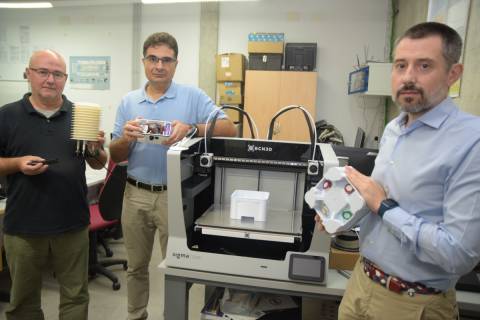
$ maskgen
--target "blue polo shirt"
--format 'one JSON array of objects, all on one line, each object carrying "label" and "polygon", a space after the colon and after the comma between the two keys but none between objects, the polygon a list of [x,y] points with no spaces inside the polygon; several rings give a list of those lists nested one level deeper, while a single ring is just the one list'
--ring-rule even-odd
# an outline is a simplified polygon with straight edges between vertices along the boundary
[{"label": "blue polo shirt", "polygon": [[[146,85],[142,88],[128,93],[122,100],[117,111],[113,135],[114,140],[122,136],[125,123],[138,117],[151,120],[180,121],[184,123],[206,123],[210,113],[218,108],[210,98],[201,90],[195,87],[187,85],[182,85],[172,82],[166,93],[156,101],[152,100],[146,93]],[[128,160],[128,175],[139,181],[150,184],[167,184],[167,172],[166,153],[169,147],[164,145],[135,142],[131,144]],[[226,115],[221,111],[219,111],[218,119],[226,118]]]}]

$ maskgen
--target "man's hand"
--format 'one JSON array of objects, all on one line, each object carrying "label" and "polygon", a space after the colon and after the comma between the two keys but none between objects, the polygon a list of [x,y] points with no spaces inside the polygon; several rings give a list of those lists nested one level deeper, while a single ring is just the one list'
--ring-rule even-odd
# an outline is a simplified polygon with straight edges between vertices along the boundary
[{"label": "man's hand", "polygon": [[172,122],[172,132],[169,138],[162,143],[165,145],[170,145],[178,141],[179,141],[185,137],[191,128],[191,124],[186,124],[180,121],[176,120],[175,120],[173,121]]},{"label": "man's hand", "polygon": [[320,231],[324,231],[325,229],[325,228],[322,221],[320,216],[317,214],[316,213],[314,218],[316,222],[317,229]]},{"label": "man's hand", "polygon": [[138,138],[143,138],[142,132],[142,128],[140,125],[138,120],[142,118],[137,116],[137,118],[126,122],[123,128],[122,136],[118,139],[115,139],[111,141],[109,146],[110,154],[112,160],[117,163],[124,161],[128,159],[129,152],[129,148],[131,144],[136,142]]},{"label": "man's hand", "polygon": [[48,165],[43,163],[44,159],[40,157],[34,156],[26,156],[18,158],[18,165],[19,171],[26,175],[30,175],[31,176],[40,174],[44,172],[48,169]]},{"label": "man's hand", "polygon": [[345,168],[345,173],[348,179],[352,184],[358,191],[365,201],[370,210],[374,213],[377,214],[377,213],[382,201],[387,198],[386,192],[382,186],[370,177],[364,175],[352,167],[347,165]]},{"label": "man's hand", "polygon": [[127,121],[123,129],[123,133],[122,137],[127,141],[129,142],[133,142],[137,140],[138,138],[142,138],[143,137],[142,133],[142,129],[137,120],[140,118],[138,118],[134,120]]},{"label": "man's hand", "polygon": [[104,131],[99,130],[97,137],[97,141],[93,142],[94,141],[89,141],[87,142],[87,146],[88,150],[91,155],[98,155],[101,150],[103,150],[103,146],[105,141],[104,135],[105,135]]}]

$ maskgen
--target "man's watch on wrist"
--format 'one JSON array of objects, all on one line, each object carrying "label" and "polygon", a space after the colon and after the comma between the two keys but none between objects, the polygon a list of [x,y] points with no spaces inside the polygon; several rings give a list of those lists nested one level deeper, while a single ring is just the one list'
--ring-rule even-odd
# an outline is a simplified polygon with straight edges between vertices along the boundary
[{"label": "man's watch on wrist", "polygon": [[388,198],[382,201],[378,210],[377,214],[383,219],[385,212],[389,210],[399,206],[398,202],[395,201],[395,200]]}]

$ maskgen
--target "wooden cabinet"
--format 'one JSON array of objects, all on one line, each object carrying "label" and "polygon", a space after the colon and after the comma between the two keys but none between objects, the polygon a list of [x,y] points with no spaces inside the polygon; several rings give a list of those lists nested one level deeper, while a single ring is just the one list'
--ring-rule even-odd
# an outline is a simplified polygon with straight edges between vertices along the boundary
[{"label": "wooden cabinet", "polygon": [[[282,108],[289,105],[300,105],[309,111],[315,121],[316,119],[316,102],[317,72],[277,71],[267,71],[247,70],[246,73],[244,107],[256,123],[259,133],[261,139],[266,139],[270,121],[275,114]],[[308,126],[301,110],[291,110],[281,115],[277,120],[274,129],[273,140],[301,141],[310,141],[310,136],[308,130]],[[250,132],[248,127],[248,123],[244,120],[243,133],[244,137],[250,137]]]}]

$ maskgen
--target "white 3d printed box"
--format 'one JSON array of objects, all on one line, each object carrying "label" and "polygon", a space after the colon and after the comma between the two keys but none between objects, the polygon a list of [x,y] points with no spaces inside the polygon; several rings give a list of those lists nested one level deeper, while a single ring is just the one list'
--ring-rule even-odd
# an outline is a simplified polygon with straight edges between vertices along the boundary
[{"label": "white 3d printed box", "polygon": [[244,190],[236,190],[231,194],[230,219],[242,219],[242,217],[252,218],[256,221],[265,221],[266,219],[267,204],[269,196],[269,192],[258,191]]},{"label": "white 3d printed box", "polygon": [[356,189],[350,183],[345,175],[344,167],[332,167],[325,172],[323,177],[316,186],[312,187],[305,195],[305,200],[310,207],[315,210],[320,217],[327,232],[331,234],[335,234],[347,231],[355,227],[360,220],[369,212],[364,200]]}]

